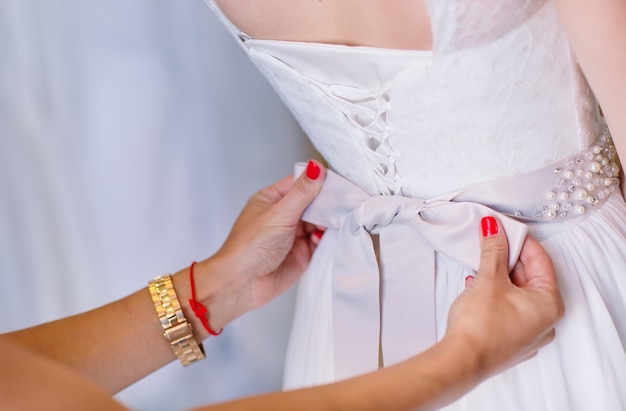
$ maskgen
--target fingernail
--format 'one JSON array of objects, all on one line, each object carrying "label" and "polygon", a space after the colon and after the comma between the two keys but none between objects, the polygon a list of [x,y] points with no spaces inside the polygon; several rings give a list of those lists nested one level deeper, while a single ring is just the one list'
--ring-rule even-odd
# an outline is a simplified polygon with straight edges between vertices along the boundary
[{"label": "fingernail", "polygon": [[311,235],[317,238],[317,240],[320,240],[322,237],[324,233],[324,231],[317,229],[314,231],[313,231]]},{"label": "fingernail", "polygon": [[475,277],[471,275],[469,275],[465,277],[465,286],[466,288],[470,286],[473,281],[474,281]]},{"label": "fingernail", "polygon": [[314,180],[315,180],[319,177],[320,173],[320,168],[316,163],[311,160],[308,163],[306,170],[306,175],[309,179]]},{"label": "fingernail", "polygon": [[490,236],[498,233],[498,226],[497,222],[495,218],[491,216],[486,216],[488,217],[483,217],[481,221],[482,233],[483,237],[488,237]]}]

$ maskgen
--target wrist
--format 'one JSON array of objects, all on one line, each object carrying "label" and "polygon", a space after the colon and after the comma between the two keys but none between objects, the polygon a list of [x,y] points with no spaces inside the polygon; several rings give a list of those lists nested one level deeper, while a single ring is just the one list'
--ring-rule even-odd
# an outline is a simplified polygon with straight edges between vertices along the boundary
[{"label": "wrist", "polygon": [[[242,284],[238,276],[233,273],[233,268],[226,259],[214,256],[210,258],[194,264],[193,271],[193,288],[195,292],[194,300],[206,307],[206,316],[210,329],[217,332],[227,324],[246,312],[245,299],[241,297]],[[203,339],[208,337],[209,333],[192,308],[190,302],[192,298],[192,288],[190,267],[186,267],[175,274],[174,281],[182,302],[182,305],[188,319],[191,319],[195,333]]]},{"label": "wrist", "polygon": [[450,361],[458,372],[457,379],[467,385],[468,389],[478,384],[485,379],[489,375],[484,365],[485,362],[481,351],[475,342],[467,336],[457,333],[447,333],[441,341],[436,345],[448,356]]}]

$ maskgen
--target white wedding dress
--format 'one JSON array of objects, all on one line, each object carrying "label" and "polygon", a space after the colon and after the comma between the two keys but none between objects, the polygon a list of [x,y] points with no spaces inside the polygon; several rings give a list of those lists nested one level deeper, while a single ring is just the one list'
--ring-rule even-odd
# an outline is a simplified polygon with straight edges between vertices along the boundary
[{"label": "white wedding dress", "polygon": [[[590,178],[577,164],[587,153],[591,162],[598,153],[590,154],[603,126],[596,102],[576,62],[558,20],[553,0],[464,1],[426,0],[434,39],[432,51],[415,51],[253,39],[231,24],[211,0],[207,0],[289,107],[317,149],[335,171],[371,195],[389,195],[427,199],[470,187],[482,182],[516,176],[563,162],[565,169],[554,168],[564,192],[546,190],[545,206],[539,210],[539,222],[529,222],[530,230],[552,255],[566,305],[566,314],[557,327],[555,340],[535,357],[487,381],[445,410],[626,410],[626,207],[613,178],[598,195],[590,193],[605,181]],[[336,317],[341,317],[333,280],[338,230],[328,230],[299,286],[298,296],[285,372],[286,389],[330,382],[365,370],[338,370]],[[436,253],[433,290],[436,339],[444,335],[448,308],[464,287],[464,279],[473,270],[443,253]],[[404,300],[407,324],[424,314],[413,309],[412,289],[404,289]],[[387,360],[384,345],[397,343],[392,335],[380,341],[384,364],[393,363],[417,351]],[[353,324],[343,323],[342,338],[362,333],[357,318]],[[569,203],[567,192],[588,202]],[[350,340],[347,345],[360,353],[360,341]],[[363,362],[379,364],[377,358],[362,358]],[[382,312],[389,302],[382,293]],[[551,211],[556,196],[563,201]],[[383,275],[380,286],[385,290],[387,278]],[[377,334],[382,325],[370,324]],[[589,194],[580,192],[579,187],[588,187]],[[574,209],[581,215],[571,219]],[[513,192],[524,187],[512,185]]]}]

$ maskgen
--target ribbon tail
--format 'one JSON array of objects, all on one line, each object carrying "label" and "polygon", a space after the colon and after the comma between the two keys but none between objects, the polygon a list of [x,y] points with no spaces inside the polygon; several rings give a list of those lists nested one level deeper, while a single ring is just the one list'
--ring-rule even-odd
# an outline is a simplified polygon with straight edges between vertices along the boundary
[{"label": "ribbon tail", "polygon": [[391,225],[381,230],[380,237],[381,250],[382,324],[382,332],[381,341],[384,366],[389,366],[403,361],[432,346],[437,341],[435,302],[435,253],[431,246],[424,241],[422,237],[406,225]]},{"label": "ribbon tail", "polygon": [[365,229],[360,229],[354,234],[349,233],[347,227],[342,227],[336,249],[332,284],[333,302],[333,321],[335,376],[336,380],[342,380],[378,369],[380,326],[379,293],[379,277],[377,264],[371,238]]}]

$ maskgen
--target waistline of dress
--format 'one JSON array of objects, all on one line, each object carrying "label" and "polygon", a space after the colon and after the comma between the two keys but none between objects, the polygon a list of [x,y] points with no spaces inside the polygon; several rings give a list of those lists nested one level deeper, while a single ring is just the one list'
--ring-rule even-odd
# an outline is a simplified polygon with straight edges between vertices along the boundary
[{"label": "waistline of dress", "polygon": [[[329,170],[322,189],[304,213],[302,220],[328,228],[321,242],[334,241],[331,247],[319,247],[331,263],[333,347],[336,379],[342,379],[378,369],[380,348],[386,366],[405,360],[431,346],[437,339],[435,308],[435,252],[441,252],[477,271],[479,263],[480,245],[477,232],[480,219],[488,214],[497,216],[509,242],[509,269],[515,265],[528,231],[527,222],[547,223],[574,219],[597,210],[619,186],[617,155],[608,131],[604,131],[591,147],[550,166],[516,176],[479,183],[461,191],[426,200],[392,195],[371,195],[350,181]],[[372,240],[372,235],[378,235],[379,260]],[[303,172],[306,164],[296,164],[296,177]]]}]

